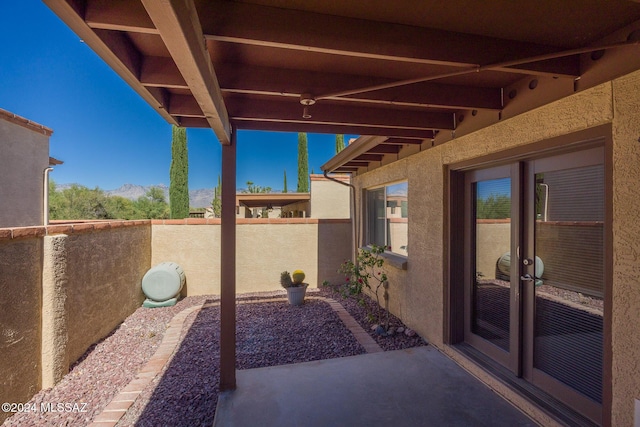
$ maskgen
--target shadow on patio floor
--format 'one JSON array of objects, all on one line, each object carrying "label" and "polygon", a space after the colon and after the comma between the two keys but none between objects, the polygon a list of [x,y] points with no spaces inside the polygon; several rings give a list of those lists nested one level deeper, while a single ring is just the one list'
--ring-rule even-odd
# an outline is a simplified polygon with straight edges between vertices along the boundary
[{"label": "shadow on patio floor", "polygon": [[537,424],[433,347],[430,346],[289,365],[237,371],[237,390],[220,394],[213,427],[293,426],[316,427],[341,426],[391,426],[395,427],[436,426],[533,426]]}]

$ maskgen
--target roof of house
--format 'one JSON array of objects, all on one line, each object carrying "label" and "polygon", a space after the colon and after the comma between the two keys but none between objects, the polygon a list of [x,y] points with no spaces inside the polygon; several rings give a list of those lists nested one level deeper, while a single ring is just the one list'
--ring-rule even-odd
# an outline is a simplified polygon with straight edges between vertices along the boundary
[{"label": "roof of house", "polygon": [[270,207],[281,207],[296,203],[310,201],[310,193],[236,193],[236,205],[241,206],[245,206],[251,208],[272,206]]},{"label": "roof of house", "polygon": [[30,120],[0,108],[0,119],[14,123],[47,136],[52,136],[53,130],[49,128]]}]

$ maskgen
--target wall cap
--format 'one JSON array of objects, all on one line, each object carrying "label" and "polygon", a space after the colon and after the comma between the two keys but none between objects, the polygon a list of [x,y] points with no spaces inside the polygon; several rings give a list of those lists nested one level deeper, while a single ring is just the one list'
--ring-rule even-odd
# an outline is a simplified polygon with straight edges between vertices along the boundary
[{"label": "wall cap", "polygon": [[65,234],[65,235],[87,233],[136,226],[146,226],[151,224],[151,220],[125,220],[103,221],[98,220],[94,221],[85,220],[79,221],[58,221],[51,221],[50,225],[46,226],[14,227],[0,228],[0,241],[21,239],[28,238],[38,238],[46,236]]}]

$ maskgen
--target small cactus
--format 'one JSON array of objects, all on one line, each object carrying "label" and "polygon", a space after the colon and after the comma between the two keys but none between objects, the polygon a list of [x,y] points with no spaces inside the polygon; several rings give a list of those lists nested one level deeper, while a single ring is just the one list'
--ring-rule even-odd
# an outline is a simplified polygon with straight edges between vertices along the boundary
[{"label": "small cactus", "polygon": [[301,285],[302,284],[305,277],[305,273],[301,270],[297,269],[299,270],[295,270],[292,274],[293,279],[293,283],[297,286]]},{"label": "small cactus", "polygon": [[281,273],[280,283],[283,288],[288,288],[292,286],[293,284],[293,280],[292,282],[291,274],[287,271],[285,271]]}]

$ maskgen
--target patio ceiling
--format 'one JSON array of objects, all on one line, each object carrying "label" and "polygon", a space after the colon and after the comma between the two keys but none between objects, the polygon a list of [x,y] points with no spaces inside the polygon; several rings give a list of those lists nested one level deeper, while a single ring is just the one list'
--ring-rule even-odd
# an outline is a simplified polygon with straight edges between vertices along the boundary
[{"label": "patio ceiling", "polygon": [[545,0],[529,2],[506,0],[426,2],[399,0],[391,2],[328,0],[43,0],[169,123],[190,127],[211,127],[222,144],[229,144],[232,129],[357,134],[384,137],[378,152],[367,152],[330,166],[331,170],[352,172],[408,147],[427,148],[640,68],[640,2],[617,0]]}]

